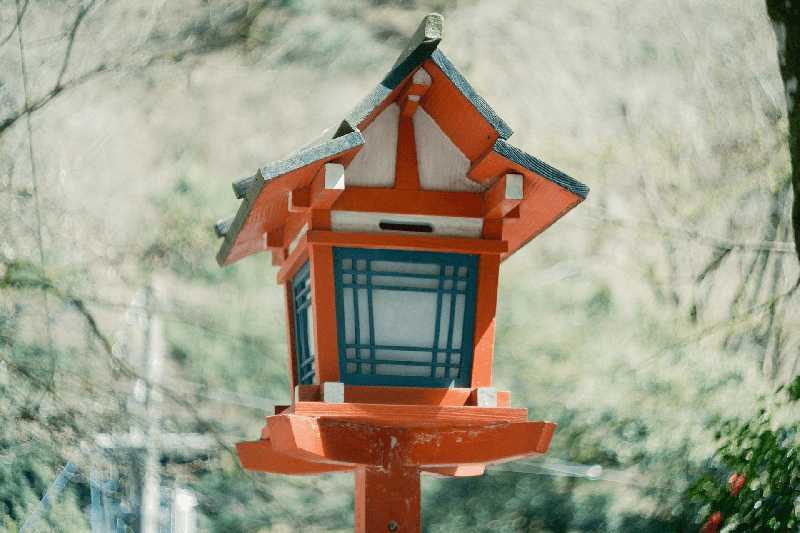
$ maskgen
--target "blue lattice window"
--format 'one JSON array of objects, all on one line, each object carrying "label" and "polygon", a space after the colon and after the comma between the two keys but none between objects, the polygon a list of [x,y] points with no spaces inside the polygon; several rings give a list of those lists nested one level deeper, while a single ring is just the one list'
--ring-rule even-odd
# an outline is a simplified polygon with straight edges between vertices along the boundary
[{"label": "blue lattice window", "polygon": [[345,384],[441,387],[469,387],[470,380],[478,264],[478,256],[472,255],[427,252],[346,248],[333,248],[337,310],[340,378]]},{"label": "blue lattice window", "polygon": [[295,340],[298,375],[298,385],[310,385],[314,383],[315,374],[314,351],[313,308],[311,293],[310,270],[309,262],[306,262],[292,279],[292,289],[295,325]]}]

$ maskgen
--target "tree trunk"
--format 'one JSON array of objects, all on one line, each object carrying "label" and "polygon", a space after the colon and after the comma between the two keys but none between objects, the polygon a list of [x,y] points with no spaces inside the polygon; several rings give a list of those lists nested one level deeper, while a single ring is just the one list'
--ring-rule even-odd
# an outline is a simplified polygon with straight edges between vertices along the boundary
[{"label": "tree trunk", "polygon": [[777,41],[777,48],[781,75],[783,80],[788,113],[789,127],[789,144],[792,168],[791,175],[793,194],[792,223],[796,253],[800,260],[800,109],[794,110],[797,100],[800,78],[800,5],[794,0],[766,0],[767,12],[772,22]]}]

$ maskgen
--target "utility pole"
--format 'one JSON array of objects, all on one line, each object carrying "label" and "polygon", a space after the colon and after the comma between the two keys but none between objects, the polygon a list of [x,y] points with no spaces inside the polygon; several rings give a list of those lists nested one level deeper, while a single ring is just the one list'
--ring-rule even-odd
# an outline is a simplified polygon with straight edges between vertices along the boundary
[{"label": "utility pole", "polygon": [[147,375],[149,386],[147,397],[147,410],[148,428],[145,449],[145,470],[142,500],[141,533],[159,533],[161,506],[160,449],[159,445],[160,433],[160,420],[163,397],[160,385],[163,372],[163,351],[164,341],[163,320],[159,311],[158,292],[156,283],[152,283],[147,295],[147,304],[144,311],[148,313],[147,322],[148,356],[147,369]]}]

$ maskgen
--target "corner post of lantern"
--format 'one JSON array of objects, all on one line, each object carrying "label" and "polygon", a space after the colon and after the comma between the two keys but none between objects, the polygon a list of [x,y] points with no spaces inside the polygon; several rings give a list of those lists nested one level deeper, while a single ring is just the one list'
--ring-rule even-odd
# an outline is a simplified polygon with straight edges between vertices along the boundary
[{"label": "corner post of lantern", "polygon": [[509,391],[497,390],[492,383],[498,281],[501,263],[583,200],[589,188],[507,142],[511,131],[437,47],[441,39],[442,17],[427,15],[400,58],[375,89],[338,124],[306,147],[258,170],[253,177],[234,183],[234,191],[244,199],[236,215],[217,223],[217,232],[225,238],[217,257],[222,266],[259,251],[270,252],[285,294],[289,376],[292,389],[290,405],[278,406],[263,429],[261,440],[236,444],[245,469],[292,475],[355,472],[355,531],[420,531],[420,474],[455,477],[481,475],[487,465],[545,454],[556,427],[552,422],[528,421],[528,409],[512,408]]}]

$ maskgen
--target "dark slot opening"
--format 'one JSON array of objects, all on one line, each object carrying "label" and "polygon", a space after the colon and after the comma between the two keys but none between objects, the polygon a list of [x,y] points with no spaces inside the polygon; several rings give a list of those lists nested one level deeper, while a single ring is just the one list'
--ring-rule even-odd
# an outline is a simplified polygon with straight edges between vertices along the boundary
[{"label": "dark slot opening", "polygon": [[433,232],[433,228],[431,224],[427,223],[416,223],[381,220],[378,227],[383,230],[403,231],[425,233],[429,233]]}]

